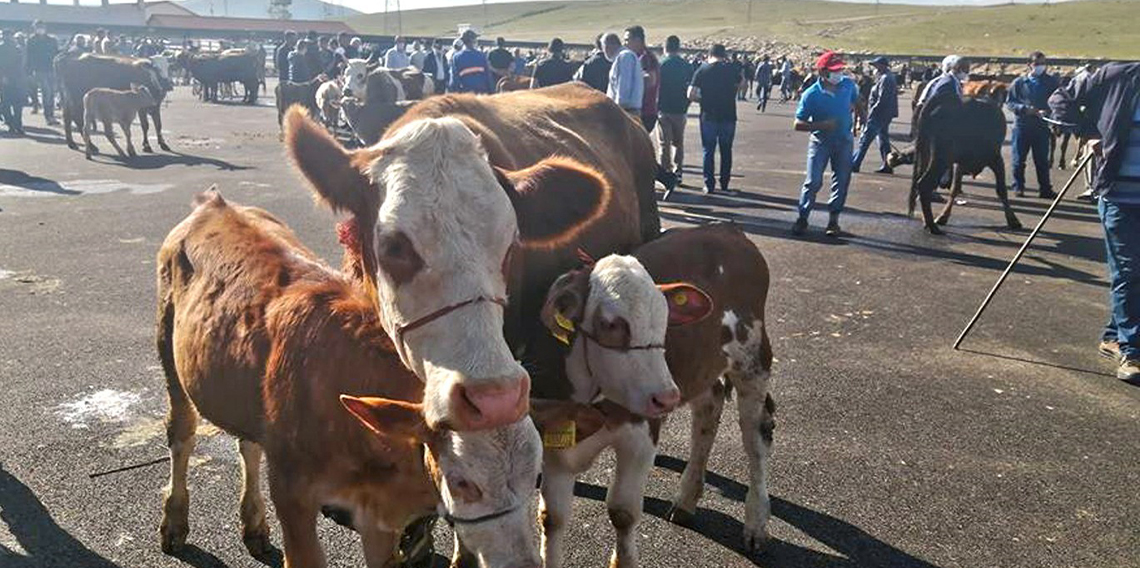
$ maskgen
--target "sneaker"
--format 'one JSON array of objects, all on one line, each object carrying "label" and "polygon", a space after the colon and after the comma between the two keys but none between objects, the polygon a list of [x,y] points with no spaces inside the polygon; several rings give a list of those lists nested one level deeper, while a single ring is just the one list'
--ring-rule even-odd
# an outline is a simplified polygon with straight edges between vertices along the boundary
[{"label": "sneaker", "polygon": [[874,171],[876,172],[874,173],[890,175],[893,175],[893,168],[887,165],[885,165],[880,168]]},{"label": "sneaker", "polygon": [[825,231],[825,235],[829,237],[837,237],[841,236],[842,232],[837,220],[833,220],[828,223]]},{"label": "sneaker", "polygon": [[1120,348],[1118,342],[1114,341],[1104,340],[1098,344],[1098,352],[1103,357],[1115,360],[1120,360],[1121,356]]},{"label": "sneaker", "polygon": [[1083,201],[1091,203],[1095,203],[1097,199],[1096,193],[1090,188],[1080,194],[1075,198],[1078,200]]},{"label": "sneaker", "polygon": [[807,218],[801,217],[796,220],[791,229],[791,234],[798,236],[802,235],[806,232],[808,225]]},{"label": "sneaker", "polygon": [[1140,360],[1136,359],[1125,359],[1121,361],[1116,373],[1117,378],[1123,381],[1130,382],[1140,382]]},{"label": "sneaker", "polygon": [[702,190],[703,194],[708,195],[712,194],[714,191],[714,187],[704,186]]}]

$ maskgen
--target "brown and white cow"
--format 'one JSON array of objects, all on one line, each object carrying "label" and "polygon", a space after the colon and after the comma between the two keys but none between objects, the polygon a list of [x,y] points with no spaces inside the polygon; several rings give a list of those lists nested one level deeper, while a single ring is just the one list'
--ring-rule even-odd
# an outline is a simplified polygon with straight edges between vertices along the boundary
[{"label": "brown and white cow", "polygon": [[283,530],[286,568],[325,567],[316,527],[318,512],[327,505],[348,512],[361,538],[368,567],[391,566],[401,532],[408,523],[437,511],[454,524],[456,532],[484,568],[533,568],[539,566],[535,520],[530,512],[540,460],[540,441],[529,418],[485,432],[456,432],[429,428],[422,415],[423,383],[406,369],[379,320],[368,282],[333,271],[305,248],[285,225],[261,209],[229,205],[215,192],[207,192],[191,214],[170,232],[158,255],[158,349],[167,380],[170,409],[166,426],[171,455],[171,477],[165,493],[160,533],[163,551],[176,552],[185,542],[189,530],[187,472],[199,415],[236,437],[242,460],[241,519],[243,542],[255,557],[270,548],[258,470],[263,451],[268,464],[270,492]]},{"label": "brown and white cow", "polygon": [[569,406],[552,401],[536,401],[533,414],[548,443],[544,456],[542,492],[544,535],[543,552],[546,568],[562,567],[575,476],[587,470],[602,450],[613,447],[617,466],[607,497],[608,514],[618,536],[610,566],[637,566],[637,530],[646,481],[656,452],[657,434],[665,413],[679,402],[692,404],[691,454],[669,517],[676,523],[690,522],[703,489],[704,474],[729,389],[738,390],[739,425],[750,470],[743,537],[746,550],[759,551],[767,543],[770,503],[767,491],[768,462],[774,426],[774,406],[767,389],[773,354],[763,321],[769,278],[766,260],[742,232],[728,224],[671,231],[637,249],[633,257],[612,256],[561,277],[550,290],[542,317],[551,334],[568,342],[563,392],[568,392]]},{"label": "brown and white cow", "polygon": [[363,229],[370,273],[376,276],[380,318],[406,364],[426,382],[425,413],[430,426],[448,425],[457,430],[491,428],[516,421],[527,411],[531,380],[511,349],[526,350],[528,338],[543,332],[538,314],[548,287],[559,274],[579,264],[574,251],[581,245],[600,254],[630,250],[659,231],[653,185],[655,166],[653,148],[644,129],[599,92],[577,84],[489,97],[449,95],[427,99],[411,109],[372,147],[348,152],[297,108],[286,116],[286,145],[293,161],[326,204],[353,217]]}]

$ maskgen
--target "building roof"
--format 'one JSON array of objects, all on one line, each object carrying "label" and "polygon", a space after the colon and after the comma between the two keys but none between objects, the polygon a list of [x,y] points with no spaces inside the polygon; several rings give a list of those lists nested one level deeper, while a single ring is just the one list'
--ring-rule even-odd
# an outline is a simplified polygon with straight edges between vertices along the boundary
[{"label": "building roof", "polygon": [[240,31],[265,32],[281,32],[287,29],[292,29],[302,32],[312,29],[321,34],[335,34],[340,32],[355,33],[353,29],[345,23],[340,21],[298,20],[283,20],[252,18],[214,17],[187,15],[152,14],[144,25],[160,30],[165,29],[215,31],[231,32]]}]

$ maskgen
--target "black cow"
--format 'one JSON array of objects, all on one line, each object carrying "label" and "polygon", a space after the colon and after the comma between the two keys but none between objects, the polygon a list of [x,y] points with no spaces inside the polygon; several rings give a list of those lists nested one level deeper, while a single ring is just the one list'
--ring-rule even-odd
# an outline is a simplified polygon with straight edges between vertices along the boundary
[{"label": "black cow", "polygon": [[[917,122],[917,140],[913,149],[906,152],[893,151],[888,158],[888,164],[893,167],[905,163],[914,163],[908,213],[913,214],[916,197],[921,203],[924,225],[931,234],[943,234],[938,225],[945,225],[950,216],[955,197],[960,194],[962,175],[975,176],[988,167],[993,171],[996,181],[996,191],[1003,208],[1008,226],[1012,229],[1020,229],[1021,225],[1009,204],[1005,179],[1004,159],[1001,152],[1006,133],[1006,121],[999,104],[983,99],[967,98],[963,100],[956,95],[939,95],[922,106]],[[953,190],[944,210],[936,220],[933,216],[931,204],[935,190],[950,168],[953,168]]]}]

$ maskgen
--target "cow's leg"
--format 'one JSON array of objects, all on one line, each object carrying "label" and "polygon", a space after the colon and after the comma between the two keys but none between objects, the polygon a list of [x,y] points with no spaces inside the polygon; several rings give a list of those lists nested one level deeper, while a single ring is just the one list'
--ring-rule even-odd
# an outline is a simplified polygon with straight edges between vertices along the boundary
[{"label": "cow's leg", "polygon": [[114,148],[120,157],[125,157],[126,155],[121,147],[115,139],[113,131],[112,122],[107,120],[103,122],[103,132],[105,136]]},{"label": "cow's leg", "polygon": [[309,493],[309,487],[287,476],[274,462],[271,455],[269,461],[269,470],[270,492],[282,529],[285,561],[284,568],[325,568],[327,563],[317,535],[317,518],[319,506]]},{"label": "cow's leg", "polygon": [[167,374],[167,389],[169,408],[166,420],[166,431],[170,457],[170,474],[168,483],[164,490],[163,513],[160,528],[161,547],[164,552],[170,554],[178,552],[185,543],[189,531],[188,518],[188,507],[189,501],[187,481],[188,462],[194,448],[198,413],[190,401],[171,365],[167,364],[167,358],[164,353],[164,364]]},{"label": "cow's leg", "polygon": [[946,225],[950,217],[955,200],[961,193],[962,180],[963,176],[960,165],[954,165],[951,170],[952,182],[952,186],[951,193],[942,211],[935,221],[936,225]]},{"label": "cow's leg", "polygon": [[[540,520],[543,527],[542,550],[545,568],[562,568],[568,527],[572,517],[573,488],[575,481],[575,473],[557,465],[554,460],[547,460],[542,475]],[[548,454],[559,451],[547,449]]]},{"label": "cow's leg", "polygon": [[933,194],[950,164],[947,159],[936,155],[927,170],[923,172],[915,182],[915,191],[920,202],[925,229],[932,234],[937,235],[943,234],[941,230],[935,223],[931,205]]},{"label": "cow's leg", "polygon": [[63,109],[64,130],[67,146],[73,150],[79,149],[73,138],[73,125],[81,129],[81,134],[84,128],[84,125],[81,112],[79,118],[76,117],[74,105],[69,102],[65,102]]},{"label": "cow's leg", "polygon": [[161,116],[161,108],[157,105],[149,111],[154,122],[156,138],[159,146],[163,151],[170,152],[171,150],[165,141],[163,131]]},{"label": "cow's leg", "polygon": [[989,165],[995,176],[995,188],[996,192],[1005,214],[1007,225],[1010,229],[1019,230],[1023,227],[1011,207],[1008,197],[1008,192],[1005,180],[1005,176],[1004,161],[999,153]]},{"label": "cow's leg", "polygon": [[[91,159],[92,155],[98,151],[91,142],[90,138],[91,130],[96,126],[93,124],[84,123],[81,132],[81,137],[84,143],[85,158]],[[65,116],[65,121],[69,120]]]},{"label": "cow's leg", "polygon": [[614,445],[616,460],[615,475],[608,492],[606,501],[608,514],[616,534],[616,544],[610,563],[610,568],[634,568],[638,567],[637,529],[642,513],[644,492],[656,452],[656,446],[650,435],[648,422],[627,428],[629,432],[616,438]]},{"label": "cow's leg", "polygon": [[263,451],[260,445],[252,441],[239,439],[237,444],[241,459],[242,489],[240,501],[240,516],[242,527],[242,540],[251,555],[257,558],[266,554],[273,548],[269,539],[269,530],[266,520],[266,508],[264,498],[261,492],[260,475],[260,467]]},{"label": "cow's leg", "polygon": [[365,526],[356,528],[360,531],[366,567],[371,568],[383,568],[398,565],[395,554],[400,534],[380,530],[376,522],[370,522],[366,519]]},{"label": "cow's leg", "polygon": [[705,473],[709,456],[718,430],[724,403],[724,384],[717,380],[714,388],[694,399],[690,404],[692,415],[690,453],[689,460],[681,477],[679,489],[673,500],[672,507],[669,513],[669,521],[686,526],[690,523],[695,512],[697,504],[703,493]]},{"label": "cow's leg", "polygon": [[141,110],[138,112],[138,116],[140,123],[140,127],[142,134],[142,150],[146,153],[154,153],[149,142],[149,125],[148,110]]},{"label": "cow's leg", "polygon": [[754,328],[748,339],[742,342],[736,341],[726,345],[726,349],[731,349],[731,364],[726,376],[737,390],[738,421],[742,436],[743,448],[749,464],[749,485],[745,503],[746,516],[743,532],[744,547],[751,552],[758,552],[766,546],[769,537],[767,527],[771,514],[770,500],[767,487],[769,464],[774,428],[774,403],[768,391],[770,372],[771,350],[768,338],[762,327]]},{"label": "cow's leg", "polygon": [[[1072,136],[1070,132],[1066,131],[1061,133],[1060,138],[1060,155],[1058,160],[1056,163],[1058,168],[1062,170],[1066,170],[1066,156],[1069,143]],[[1050,165],[1052,166],[1052,160]]]},{"label": "cow's leg", "polygon": [[137,155],[132,142],[131,133],[131,125],[130,121],[120,122],[120,126],[123,132],[126,143],[127,153],[130,157],[136,157]]}]

